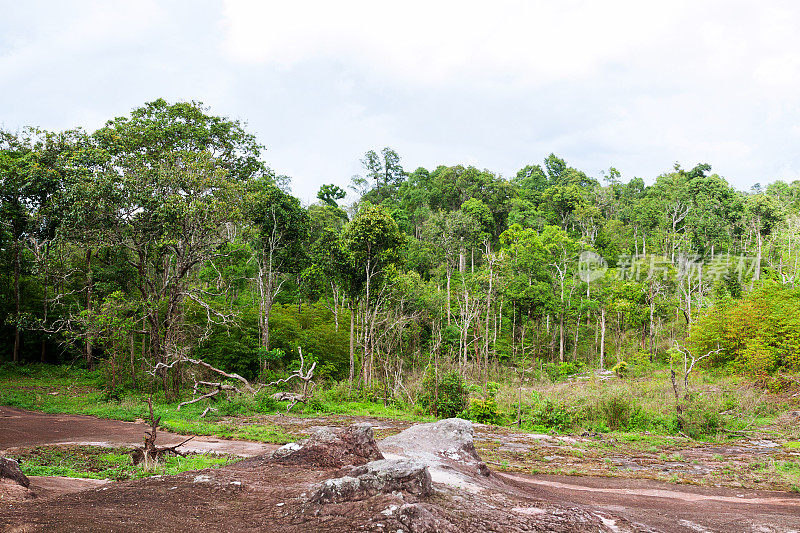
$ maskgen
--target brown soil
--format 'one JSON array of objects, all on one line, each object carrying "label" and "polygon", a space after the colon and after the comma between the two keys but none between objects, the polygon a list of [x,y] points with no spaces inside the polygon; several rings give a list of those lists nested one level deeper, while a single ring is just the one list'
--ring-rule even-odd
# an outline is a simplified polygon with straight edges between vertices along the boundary
[{"label": "brown soil", "polygon": [[[0,452],[17,447],[48,444],[94,445],[105,446],[142,446],[145,430],[149,430],[149,425],[142,422],[125,422],[80,415],[48,414],[0,406]],[[277,445],[244,441],[219,439],[214,437],[197,436],[183,446],[181,450],[199,453],[218,453],[251,457],[276,449]],[[187,439],[188,436],[159,431],[157,444],[161,446],[177,444]]]},{"label": "brown soil", "polygon": [[[406,503],[416,503],[429,515],[449,523],[462,532],[481,531],[783,531],[800,530],[800,494],[668,484],[651,480],[577,476],[532,476],[516,473],[496,473],[488,478],[475,477],[480,489],[477,494],[436,483],[436,494],[419,502],[411,495],[382,494],[363,501],[338,504],[313,505],[306,502],[314,483],[347,473],[339,470],[273,464],[258,456],[219,469],[133,481],[105,484],[66,494],[60,489],[46,490],[47,479],[32,478],[32,488],[40,490],[37,499],[0,504],[0,530],[5,531],[288,531],[411,531],[415,523],[401,520],[399,507]],[[47,415],[0,407],[0,449],[72,441],[100,441],[115,444],[139,444],[145,425],[63,415]],[[175,436],[161,444],[177,442],[182,436]]]}]

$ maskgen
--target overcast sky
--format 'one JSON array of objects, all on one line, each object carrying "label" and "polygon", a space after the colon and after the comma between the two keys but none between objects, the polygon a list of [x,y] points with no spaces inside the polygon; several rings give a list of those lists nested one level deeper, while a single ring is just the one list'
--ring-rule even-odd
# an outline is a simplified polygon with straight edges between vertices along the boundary
[{"label": "overcast sky", "polygon": [[322,183],[347,184],[365,150],[395,147],[407,169],[462,163],[496,171],[509,178],[526,164],[541,162],[551,151],[593,176],[614,165],[626,180],[637,175],[649,181],[679,161],[686,168],[705,161],[738,188],[800,178],[800,6],[797,2],[605,1],[319,1],[41,1],[0,0],[0,127],[13,130],[28,124],[58,130],[79,126],[92,130],[153,98],[204,101],[214,113],[242,119],[268,149],[264,157],[274,170],[292,176],[294,193],[309,203]]}]

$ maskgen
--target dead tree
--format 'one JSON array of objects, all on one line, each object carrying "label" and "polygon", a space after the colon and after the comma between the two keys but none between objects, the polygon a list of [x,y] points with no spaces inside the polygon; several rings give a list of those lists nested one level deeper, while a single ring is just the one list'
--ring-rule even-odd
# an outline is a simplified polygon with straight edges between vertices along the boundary
[{"label": "dead tree", "polygon": [[[240,393],[245,392],[249,394],[255,395],[262,386],[253,386],[247,379],[236,373],[229,373],[215,367],[204,361],[187,357],[183,357],[168,364],[162,363],[157,363],[148,373],[153,376],[156,376],[157,372],[162,369],[166,370],[179,363],[187,362],[204,368],[231,380],[235,380],[241,383],[241,388],[221,381],[215,382],[199,380],[195,380],[193,391],[194,398],[180,403],[178,408],[198,402],[205,399],[214,397],[223,392],[227,395],[233,393]],[[205,389],[205,392],[201,392],[201,387]]]},{"label": "dead tree", "polygon": [[156,446],[157,432],[157,428],[160,422],[161,418],[154,415],[152,404],[152,397],[148,397],[147,401],[150,413],[150,431],[145,431],[144,443],[143,447],[134,449],[131,453],[133,465],[144,464],[144,468],[148,470],[157,465],[161,458],[168,454],[184,457],[189,453],[176,450],[194,438],[193,436],[174,446],[160,447]]},{"label": "dead tree", "polygon": [[684,368],[683,373],[683,395],[680,394],[675,371],[671,363],[670,376],[673,390],[676,402],[676,414],[679,431],[684,428],[686,421],[684,417],[684,403],[688,403],[691,399],[691,392],[689,386],[689,377],[697,363],[721,351],[721,347],[710,351],[703,355],[698,357],[693,356],[690,351],[675,342],[674,347],[677,351],[683,355]]},{"label": "dead tree", "polygon": [[288,412],[298,403],[306,404],[313,394],[315,383],[313,380],[314,372],[317,362],[313,362],[311,366],[306,371],[304,357],[302,353],[302,348],[299,348],[300,360],[300,364],[299,368],[286,378],[280,379],[269,383],[265,386],[276,386],[282,383],[287,383],[293,379],[299,379],[302,383],[302,389],[300,394],[295,393],[279,392],[272,396],[279,401],[291,401],[287,407],[286,412]]}]

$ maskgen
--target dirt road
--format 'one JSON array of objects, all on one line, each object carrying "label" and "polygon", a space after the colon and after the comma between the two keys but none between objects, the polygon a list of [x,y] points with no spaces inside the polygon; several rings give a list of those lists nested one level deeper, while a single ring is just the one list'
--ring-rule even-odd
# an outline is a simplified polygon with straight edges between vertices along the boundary
[{"label": "dirt road", "polygon": [[[150,427],[143,423],[115,421],[88,416],[39,413],[15,408],[0,406],[0,452],[9,448],[50,444],[66,444],[120,446],[134,446],[141,445],[145,431]],[[200,453],[221,453],[249,457],[259,455],[276,448],[277,445],[197,436],[183,446],[183,450]],[[173,445],[179,443],[189,437],[162,431],[158,431],[158,445]]]},{"label": "dirt road", "polygon": [[[621,518],[636,531],[719,532],[777,532],[800,531],[800,494],[672,484],[643,479],[566,476],[532,476],[496,472],[497,486],[516,501],[526,501],[526,506],[513,508],[515,512],[536,513],[538,506],[567,505]],[[37,505],[27,504],[8,509],[6,517],[17,523],[37,524],[43,529],[55,528],[67,512],[76,513],[84,499],[92,508],[83,525],[90,526],[95,519],[107,524],[123,519],[152,528],[157,515],[172,516],[185,510],[197,519],[192,524],[199,526],[212,515],[194,512],[191,504],[214,507],[214,519],[229,518],[227,524],[244,523],[245,518],[237,514],[249,506],[250,496],[243,500],[239,490],[227,489],[210,496],[188,473],[172,482],[168,480],[147,480],[114,484],[48,499],[46,493]],[[0,449],[41,444],[76,443],[139,444],[146,425],[105,420],[87,416],[51,415],[0,407]],[[279,491],[277,473],[271,467],[261,466],[262,472],[251,471],[246,462],[221,469],[214,475],[225,479],[224,487],[259,487],[258,510],[263,512],[265,493],[276,501],[288,501],[287,494],[272,496],[273,491]],[[276,447],[272,445],[199,437],[192,441],[199,451],[218,451],[243,455],[256,455]],[[117,502],[140,498],[147,502],[148,509],[140,524],[132,510],[124,511]],[[185,437],[165,433],[163,443],[179,442]],[[298,482],[307,474],[297,471],[288,476]],[[301,485],[296,492],[308,490]],[[0,524],[4,511],[0,507]],[[135,507],[141,511],[142,501]],[[608,531],[618,530],[609,525]]]},{"label": "dirt road", "polygon": [[529,496],[547,501],[586,506],[626,518],[632,523],[660,531],[713,532],[777,532],[800,531],[800,494],[792,493],[728,489],[680,485],[640,479],[564,476],[529,476],[517,474],[497,473],[498,477],[526,490]]}]

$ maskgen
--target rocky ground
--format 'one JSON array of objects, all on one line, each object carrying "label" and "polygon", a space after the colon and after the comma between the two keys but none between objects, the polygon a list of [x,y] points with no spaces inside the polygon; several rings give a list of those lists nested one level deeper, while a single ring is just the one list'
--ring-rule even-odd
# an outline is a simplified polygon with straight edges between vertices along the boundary
[{"label": "rocky ground", "polygon": [[[603,442],[595,436],[573,437],[574,442],[551,436],[529,436],[478,426],[474,442],[472,425],[462,421],[443,421],[429,426],[376,420],[377,448],[365,436],[374,434],[371,426],[342,427],[356,420],[302,419],[296,431],[312,435],[311,440],[286,447],[274,457],[269,450],[223,468],[134,481],[97,484],[69,493],[37,489],[37,480],[32,480],[30,489],[37,497],[21,501],[0,500],[0,524],[4,531],[129,531],[146,529],[153,531],[228,531],[232,530],[295,531],[800,531],[800,494],[665,483],[650,479],[539,475],[499,470],[510,467],[513,457],[542,457],[540,446],[551,454],[547,465],[577,457],[573,450],[592,449],[580,443]],[[32,414],[1,408],[0,417],[0,449],[31,444],[35,436],[51,443],[82,440],[122,443],[125,431],[136,437],[131,443],[138,444],[144,427],[83,417]],[[637,464],[646,463],[613,446],[599,448],[612,462],[618,456]],[[82,431],[65,432],[45,416],[58,416],[67,428],[80,421]],[[106,439],[90,430],[94,420]],[[688,445],[680,452],[688,457]],[[335,424],[339,429],[321,429]]]}]

